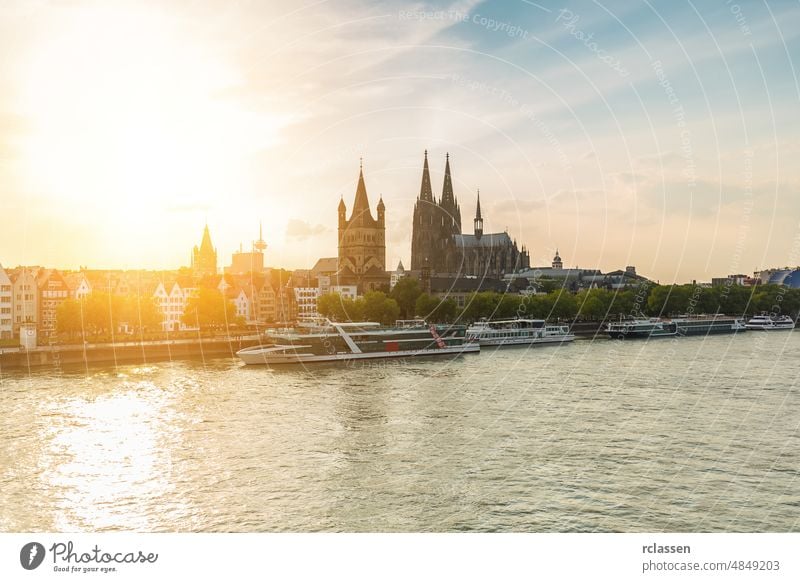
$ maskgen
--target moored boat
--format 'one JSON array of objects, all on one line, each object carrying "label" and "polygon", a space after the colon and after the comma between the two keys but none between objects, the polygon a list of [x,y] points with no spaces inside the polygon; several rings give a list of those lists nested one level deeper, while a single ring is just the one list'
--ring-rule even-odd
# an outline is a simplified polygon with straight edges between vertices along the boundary
[{"label": "moored boat", "polygon": [[305,330],[299,330],[288,333],[267,333],[270,344],[251,347],[236,352],[245,364],[267,364],[271,365],[337,362],[430,356],[455,355],[480,352],[480,345],[465,342],[466,327],[462,325],[432,325],[416,322],[412,325],[400,325],[388,328],[372,322],[338,323],[325,320],[324,324]]},{"label": "moored boat", "polygon": [[779,316],[771,316],[767,314],[762,314],[753,317],[747,321],[746,325],[747,329],[765,331],[794,329],[795,323],[791,317],[785,315]]},{"label": "moored boat", "polygon": [[651,318],[649,319],[629,319],[616,322],[612,322],[607,325],[606,332],[613,339],[629,339],[652,338],[674,336],[677,334],[677,325],[675,322],[663,321],[657,318]]},{"label": "moored boat", "polygon": [[745,319],[722,315],[699,315],[679,318],[673,318],[672,321],[677,324],[677,334],[683,336],[704,335],[743,332],[747,330]]},{"label": "moored boat", "polygon": [[508,346],[550,344],[559,344],[573,341],[575,337],[566,325],[547,325],[545,320],[516,318],[492,321],[482,320],[467,328],[467,341],[477,343],[483,346]]}]

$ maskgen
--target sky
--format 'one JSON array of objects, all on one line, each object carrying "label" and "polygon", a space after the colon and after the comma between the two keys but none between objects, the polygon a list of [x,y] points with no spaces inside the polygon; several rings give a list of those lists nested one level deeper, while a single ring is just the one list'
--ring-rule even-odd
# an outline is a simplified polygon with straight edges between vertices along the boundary
[{"label": "sky", "polygon": [[382,194],[387,214],[387,268],[410,263],[411,215],[420,187],[423,152],[428,149],[435,195],[440,196],[445,157],[448,151],[465,232],[471,232],[478,189],[486,232],[504,231],[529,248],[533,265],[548,265],[557,247],[566,266],[612,270],[633,264],[639,273],[664,283],[685,282],[800,263],[800,4],[796,1],[742,2],[460,0],[455,2],[339,1],[142,2],[65,0],[4,0],[0,5],[0,264],[36,264],[64,268],[176,268],[186,265],[207,221],[222,266],[241,244],[248,248],[262,221],[268,266],[309,269],[318,258],[337,255],[336,216],[340,196],[351,208],[361,159],[372,209]]}]

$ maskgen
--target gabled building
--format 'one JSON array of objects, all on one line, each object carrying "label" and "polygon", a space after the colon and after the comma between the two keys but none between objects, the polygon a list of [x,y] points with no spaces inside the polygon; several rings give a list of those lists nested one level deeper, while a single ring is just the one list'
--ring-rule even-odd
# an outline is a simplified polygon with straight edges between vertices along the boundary
[{"label": "gabled building", "polygon": [[8,273],[12,282],[13,304],[13,335],[18,338],[21,327],[37,327],[39,320],[39,291],[37,283],[37,274],[41,269],[37,267],[18,267]]},{"label": "gabled building", "polygon": [[40,336],[48,337],[54,335],[57,331],[57,312],[58,306],[70,297],[70,289],[65,279],[57,269],[42,269],[36,279],[39,297],[39,315],[38,326]]},{"label": "gabled building", "polygon": [[81,300],[91,294],[93,288],[91,283],[83,271],[76,273],[71,273],[64,276],[70,290],[70,297],[74,299]]},{"label": "gabled building", "polygon": [[189,299],[196,291],[196,290],[189,281],[184,280],[182,285],[179,279],[158,282],[153,295],[157,306],[162,315],[162,322],[161,326],[163,331],[181,331],[195,328],[183,323],[182,319]]}]

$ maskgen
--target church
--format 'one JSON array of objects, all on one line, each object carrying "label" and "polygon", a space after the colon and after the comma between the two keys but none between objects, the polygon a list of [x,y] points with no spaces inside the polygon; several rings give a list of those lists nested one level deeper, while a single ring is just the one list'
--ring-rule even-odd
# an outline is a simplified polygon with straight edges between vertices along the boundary
[{"label": "church", "polygon": [[475,276],[483,278],[499,278],[530,266],[530,256],[524,245],[519,249],[516,242],[506,233],[484,233],[479,191],[473,223],[473,234],[462,234],[460,205],[454,194],[448,153],[446,157],[444,181],[441,198],[437,201],[432,192],[427,153],[426,149],[424,160],[421,189],[414,206],[412,234],[411,271],[428,269],[431,274],[454,277]]},{"label": "church", "polygon": [[388,287],[390,276],[386,271],[385,222],[385,206],[381,196],[377,205],[377,218],[374,218],[371,212],[363,174],[363,163],[360,170],[352,212],[348,220],[345,202],[341,198],[338,208],[338,285],[357,285],[359,293]]}]

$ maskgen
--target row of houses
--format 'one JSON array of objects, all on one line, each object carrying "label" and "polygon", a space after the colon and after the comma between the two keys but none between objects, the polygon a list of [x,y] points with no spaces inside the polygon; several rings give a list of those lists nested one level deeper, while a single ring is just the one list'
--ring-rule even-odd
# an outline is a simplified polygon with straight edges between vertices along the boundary
[{"label": "row of houses", "polygon": [[24,266],[6,269],[0,265],[0,339],[19,338],[22,330],[34,330],[38,338],[47,338],[56,332],[58,306],[68,299],[82,300],[95,293],[124,296],[151,297],[162,317],[161,329],[166,332],[188,330],[182,318],[189,301],[201,287],[216,288],[235,306],[235,316],[250,324],[293,321],[296,317],[297,303],[290,281],[274,280],[269,269],[259,273],[197,276],[190,271],[143,271],[97,270],[63,271],[35,266]]},{"label": "row of houses", "polygon": [[70,297],[70,290],[62,274],[58,270],[38,267],[22,267],[6,270],[0,264],[0,339],[9,339],[19,337],[21,328],[35,327],[39,334],[46,336],[53,334],[56,328],[56,311],[60,303]]}]

